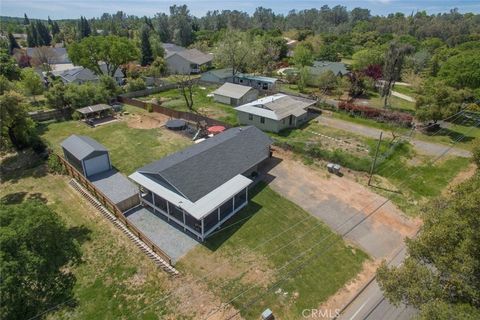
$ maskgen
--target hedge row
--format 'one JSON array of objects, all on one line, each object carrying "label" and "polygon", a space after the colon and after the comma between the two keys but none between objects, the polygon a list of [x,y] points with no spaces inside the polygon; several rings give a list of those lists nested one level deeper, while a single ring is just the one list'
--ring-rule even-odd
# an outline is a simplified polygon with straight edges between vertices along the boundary
[{"label": "hedge row", "polygon": [[367,106],[357,105],[349,102],[341,101],[338,106],[339,109],[365,118],[374,119],[378,121],[395,123],[395,124],[406,127],[411,127],[413,120],[413,116],[407,113],[382,109]]}]

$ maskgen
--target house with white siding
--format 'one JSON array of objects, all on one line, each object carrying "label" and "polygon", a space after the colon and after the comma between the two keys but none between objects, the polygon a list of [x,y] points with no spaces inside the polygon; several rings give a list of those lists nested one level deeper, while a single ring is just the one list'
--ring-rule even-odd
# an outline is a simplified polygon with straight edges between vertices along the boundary
[{"label": "house with white siding", "polygon": [[140,197],[143,205],[153,210],[155,214],[163,215],[169,222],[175,224],[202,241],[209,235],[248,204],[248,190],[254,179],[258,174],[259,165],[270,157],[270,148],[272,141],[267,135],[253,126],[231,128],[213,137],[147,165],[135,171],[128,177],[140,186]]}]

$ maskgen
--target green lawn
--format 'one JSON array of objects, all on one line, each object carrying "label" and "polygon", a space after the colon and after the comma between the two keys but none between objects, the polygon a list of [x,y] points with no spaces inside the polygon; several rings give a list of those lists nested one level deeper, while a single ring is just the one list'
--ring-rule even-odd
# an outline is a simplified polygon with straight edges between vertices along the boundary
[{"label": "green lawn", "polygon": [[[446,128],[431,135],[424,134],[418,131],[415,131],[414,138],[419,140],[449,145],[459,140],[464,135],[466,136],[456,144],[456,147],[468,150],[472,150],[474,144],[474,140],[480,138],[480,128],[473,128],[469,126],[451,123],[448,123]],[[343,112],[333,112],[332,114],[334,118],[340,119],[354,123],[379,129],[389,132],[390,131],[394,131],[401,134],[408,135],[411,129],[397,126],[387,123],[382,123],[377,121],[356,116],[352,116]]]},{"label": "green lawn", "polygon": [[[67,177],[47,174],[44,165],[40,165],[33,168],[16,171],[10,176],[16,178],[3,180],[0,195],[3,201],[9,195],[15,194],[21,197],[16,201],[21,201],[22,193],[25,199],[32,197],[46,201],[48,206],[52,208],[67,225],[81,245],[82,261],[71,269],[76,278],[76,282],[73,291],[75,301],[70,303],[73,307],[60,306],[59,310],[54,310],[47,314],[47,319],[138,319],[137,313],[152,302],[166,296],[169,281],[168,276],[162,271],[120,231],[88,204],[86,200],[69,186]],[[175,318],[175,300],[168,299],[150,308],[142,319]]]},{"label": "green lawn", "polygon": [[[267,306],[286,319],[299,319],[304,308],[316,308],[356,275],[362,268],[362,263],[368,258],[365,253],[348,245],[319,220],[313,217],[298,206],[282,197],[262,183],[250,191],[251,203],[229,222],[231,226],[216,234],[207,241],[206,245],[197,247],[176,265],[188,270],[198,277],[205,276],[210,270],[220,267],[218,271],[208,278],[209,288],[223,298],[221,302],[226,302],[242,292],[248,290],[232,302],[234,307],[239,308],[255,299],[253,305],[242,310],[242,316],[247,319],[255,319]],[[272,290],[266,292],[288,272],[292,272],[291,277]],[[306,254],[286,265],[303,252]],[[305,267],[297,269],[305,261]],[[274,237],[274,241],[266,241]],[[278,288],[282,290],[280,295]],[[289,231],[281,234],[285,230]]]},{"label": "green lawn", "polygon": [[[117,169],[126,174],[130,174],[140,167],[146,164],[159,159],[164,156],[179,150],[191,144],[190,140],[180,135],[170,132],[164,128],[146,129],[129,128],[126,121],[120,121],[92,128],[78,121],[67,121],[40,125],[41,135],[55,151],[61,152],[60,142],[72,134],[87,135],[101,143],[109,150],[112,163]],[[125,107],[128,111],[139,114],[146,111],[133,107]]]},{"label": "green lawn", "polygon": [[393,91],[397,91],[398,92],[412,97],[415,98],[416,93],[414,89],[412,87],[399,85],[395,85],[393,88]]},{"label": "green lawn", "polygon": [[[204,85],[200,85],[195,87],[193,95],[194,107],[200,114],[228,123],[234,126],[238,124],[236,113],[232,106],[219,103],[214,101],[212,97],[206,96],[218,88],[218,86],[210,85],[208,86]],[[162,106],[176,110],[185,111],[189,111],[183,97],[178,89],[172,89],[163,92],[139,98],[142,100],[147,101],[156,98],[161,102]]]},{"label": "green lawn", "polygon": [[[407,101],[403,99],[394,96],[390,96],[388,100],[389,108],[390,109],[407,112],[411,112],[415,111],[415,103]],[[384,108],[384,98],[381,97],[379,93],[371,91],[367,100],[371,107],[380,108]]]}]

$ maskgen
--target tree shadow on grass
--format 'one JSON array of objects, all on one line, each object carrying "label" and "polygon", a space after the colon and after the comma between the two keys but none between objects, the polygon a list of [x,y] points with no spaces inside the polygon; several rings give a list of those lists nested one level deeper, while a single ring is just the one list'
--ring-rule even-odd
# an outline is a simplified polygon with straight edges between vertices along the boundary
[{"label": "tree shadow on grass", "polygon": [[467,143],[472,141],[476,138],[472,136],[467,136],[457,131],[449,129],[449,128],[442,127],[437,133],[427,133],[427,135],[437,135],[442,136],[449,137],[451,142],[460,141],[464,142],[462,143]]},{"label": "tree shadow on grass", "polygon": [[27,177],[31,177],[38,178],[46,176],[48,172],[47,168],[45,164],[45,159],[41,156],[29,149],[17,152],[3,159],[0,170],[1,177],[4,182],[8,181],[12,183],[16,183],[21,178]]}]

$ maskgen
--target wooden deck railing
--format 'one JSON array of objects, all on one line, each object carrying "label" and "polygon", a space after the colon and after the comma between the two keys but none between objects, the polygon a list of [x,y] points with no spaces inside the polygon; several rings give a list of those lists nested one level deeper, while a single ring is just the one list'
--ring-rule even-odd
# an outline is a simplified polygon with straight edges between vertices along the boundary
[{"label": "wooden deck railing", "polygon": [[95,186],[84,176],[80,172],[61,156],[57,154],[55,154],[64,167],[69,176],[75,179],[93,195],[101,203],[136,236],[150,248],[150,249],[161,257],[171,265],[172,265],[172,261],[170,257],[135,226],[126,219],[121,210],[101,191]]}]

